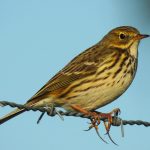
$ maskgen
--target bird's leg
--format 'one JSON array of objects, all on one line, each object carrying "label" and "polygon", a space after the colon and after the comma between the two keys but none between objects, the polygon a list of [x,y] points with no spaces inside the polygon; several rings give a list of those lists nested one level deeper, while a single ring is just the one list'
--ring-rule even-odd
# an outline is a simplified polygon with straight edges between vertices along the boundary
[{"label": "bird's leg", "polygon": [[88,131],[94,127],[96,131],[96,132],[101,139],[106,143],[107,143],[100,135],[98,131],[98,126],[100,123],[101,122],[100,119],[102,118],[105,120],[103,120],[106,131],[106,133],[111,141],[116,145],[117,145],[112,139],[109,133],[112,122],[113,117],[117,117],[120,112],[121,112],[119,108],[113,109],[111,112],[107,113],[103,113],[95,111],[91,112],[81,108],[80,106],[76,105],[71,105],[71,106],[74,110],[84,114],[87,115],[91,116],[91,124],[88,130],[85,131]]},{"label": "bird's leg", "polygon": [[83,113],[83,114],[91,116],[91,125],[89,129],[91,129],[91,128],[99,125],[100,123],[100,119],[99,112],[91,112],[84,109],[77,105],[71,105],[72,109],[73,109],[78,112]]},{"label": "bird's leg", "polygon": [[74,110],[84,114],[87,115],[91,116],[91,120],[92,124],[93,127],[98,126],[100,123],[100,119],[103,118],[104,118],[104,123],[107,133],[109,132],[112,122],[113,117],[117,117],[120,112],[121,112],[119,108],[116,108],[111,111],[112,112],[107,113],[103,113],[95,111],[91,112],[84,109],[77,105],[71,105],[72,109],[74,109]]},{"label": "bird's leg", "polygon": [[90,128],[84,131],[89,131],[90,129],[95,128],[95,130],[100,139],[104,142],[108,144],[100,135],[99,131],[98,130],[98,126],[100,123],[100,117],[98,112],[90,112],[86,110],[81,108],[80,106],[76,105],[71,105],[71,106],[74,110],[84,114],[87,115],[91,116],[93,118],[89,119],[91,120],[91,125],[88,127]]}]

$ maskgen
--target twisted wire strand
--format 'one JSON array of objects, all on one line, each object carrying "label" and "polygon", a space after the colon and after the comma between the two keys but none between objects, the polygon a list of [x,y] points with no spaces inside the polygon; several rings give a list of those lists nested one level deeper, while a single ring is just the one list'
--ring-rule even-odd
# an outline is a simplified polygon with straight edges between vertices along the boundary
[{"label": "twisted wire strand", "polygon": [[[65,116],[71,116],[84,118],[91,119],[91,116],[80,113],[74,112],[70,112],[56,111],[56,109],[53,110],[55,111],[50,112],[51,110],[46,107],[30,107],[25,105],[19,104],[12,102],[4,101],[0,101],[0,106],[9,106],[14,108],[15,107],[19,108],[20,109],[25,109],[27,111],[39,111],[43,113],[45,113],[45,112],[49,115],[51,116],[60,115],[60,117]],[[150,122],[139,120],[122,120],[121,118],[117,117],[113,117],[112,125],[114,126],[129,125],[142,125],[146,127],[149,127],[150,126]],[[102,121],[106,120],[106,118],[101,118]]]}]

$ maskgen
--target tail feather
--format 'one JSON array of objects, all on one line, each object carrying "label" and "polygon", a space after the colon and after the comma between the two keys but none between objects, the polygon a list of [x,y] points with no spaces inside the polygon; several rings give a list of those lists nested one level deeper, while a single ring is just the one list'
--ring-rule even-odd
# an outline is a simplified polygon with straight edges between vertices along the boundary
[{"label": "tail feather", "polygon": [[11,119],[22,113],[26,111],[25,109],[15,109],[15,110],[11,112],[4,116],[5,117],[0,118],[0,125],[4,123],[10,119]]}]

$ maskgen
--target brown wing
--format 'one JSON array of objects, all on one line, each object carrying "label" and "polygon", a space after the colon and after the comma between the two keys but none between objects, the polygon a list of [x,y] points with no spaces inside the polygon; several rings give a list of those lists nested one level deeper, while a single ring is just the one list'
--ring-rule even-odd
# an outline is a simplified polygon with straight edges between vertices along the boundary
[{"label": "brown wing", "polygon": [[[60,89],[64,89],[70,85],[73,81],[80,79],[96,73],[98,65],[104,61],[106,57],[104,56],[108,56],[108,52],[106,51],[102,51],[102,49],[99,49],[99,45],[97,44],[83,52],[77,56],[67,65],[52,78],[32,97],[31,98],[28,102],[32,101],[34,99],[42,99],[42,97],[52,92],[59,91]],[[103,53],[106,52],[106,55]],[[109,53],[111,53],[110,51]]]}]

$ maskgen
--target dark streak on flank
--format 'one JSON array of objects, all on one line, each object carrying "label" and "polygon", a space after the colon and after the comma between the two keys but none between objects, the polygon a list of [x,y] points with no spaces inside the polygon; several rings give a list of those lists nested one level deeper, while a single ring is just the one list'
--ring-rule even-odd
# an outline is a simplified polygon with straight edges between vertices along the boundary
[{"label": "dark streak on flank", "polygon": [[121,79],[120,78],[117,82],[117,85],[119,83]]},{"label": "dark streak on flank", "polygon": [[120,72],[122,71],[122,68],[119,68],[114,74],[112,78],[115,78],[119,73]]},{"label": "dark streak on flank", "polygon": [[107,83],[106,86],[110,86],[111,83]]},{"label": "dark streak on flank", "polygon": [[80,95],[74,95],[76,96],[71,96],[66,98],[65,100],[69,100],[77,97]]},{"label": "dark streak on flank", "polygon": [[113,87],[115,83],[115,81],[113,81],[111,85]]},{"label": "dark streak on flank", "polygon": [[104,80],[108,78],[110,76],[108,76],[104,77],[98,78],[94,80],[93,79],[81,81],[81,82],[73,86],[67,91],[61,95],[60,94],[59,98],[63,98],[64,97],[69,93],[75,88],[82,85],[83,84],[89,83],[92,82],[96,82],[100,80]]},{"label": "dark streak on flank", "polygon": [[126,74],[128,70],[128,68],[126,67],[123,73],[124,74]]},{"label": "dark streak on flank", "polygon": [[121,84],[123,86],[125,81],[123,80]]},{"label": "dark streak on flank", "polygon": [[131,76],[133,76],[134,72],[134,69],[132,67],[130,72]]},{"label": "dark streak on flank", "polygon": [[107,79],[109,76],[105,76],[107,77],[103,77],[95,79],[93,82],[97,82],[98,81]]},{"label": "dark streak on flank", "polygon": [[79,83],[69,88],[69,90],[68,90],[59,96],[59,98],[67,97],[65,96],[69,93],[75,88],[82,85],[83,84],[91,82],[93,80],[84,80]]},{"label": "dark streak on flank", "polygon": [[101,83],[101,84],[95,86],[91,86],[85,89],[80,90],[76,90],[73,92],[84,92],[90,89],[96,88],[101,86],[105,85],[105,83]]}]

